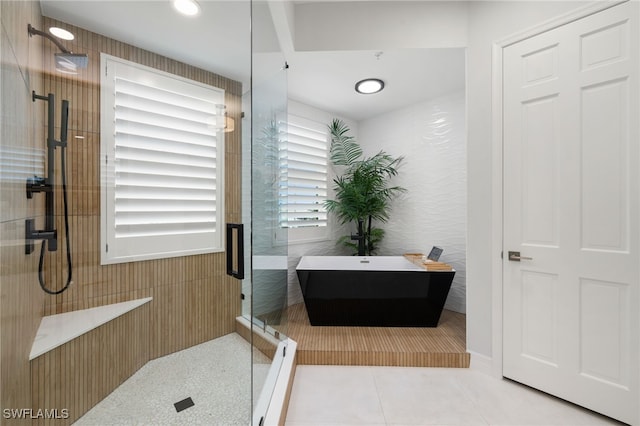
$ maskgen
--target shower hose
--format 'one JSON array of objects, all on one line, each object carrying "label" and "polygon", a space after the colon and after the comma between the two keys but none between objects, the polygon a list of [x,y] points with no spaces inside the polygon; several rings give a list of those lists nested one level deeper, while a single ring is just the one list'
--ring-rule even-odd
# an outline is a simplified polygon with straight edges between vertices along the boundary
[{"label": "shower hose", "polygon": [[66,172],[66,144],[61,146],[61,173],[62,177],[63,199],[66,246],[66,250],[68,269],[67,281],[64,287],[58,290],[51,290],[46,287],[43,274],[44,264],[44,256],[47,240],[43,240],[40,253],[38,275],[40,287],[47,293],[53,295],[61,294],[63,292],[70,286],[72,279],[72,265],[69,232],[69,221],[67,195]]}]

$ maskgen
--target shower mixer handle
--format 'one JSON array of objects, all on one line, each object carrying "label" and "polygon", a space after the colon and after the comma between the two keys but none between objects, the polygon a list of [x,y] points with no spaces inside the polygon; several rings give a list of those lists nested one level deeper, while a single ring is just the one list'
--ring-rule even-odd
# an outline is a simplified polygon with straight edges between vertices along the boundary
[{"label": "shower mixer handle", "polygon": [[50,184],[46,183],[46,179],[42,177],[35,176],[31,178],[27,178],[26,189],[26,195],[28,199],[33,198],[33,193],[46,192],[52,192],[52,187]]},{"label": "shower mixer handle", "polygon": [[26,219],[25,224],[25,254],[31,254],[34,249],[34,245],[33,240],[48,240],[48,251],[57,251],[57,230],[35,230],[34,223],[34,219]]}]

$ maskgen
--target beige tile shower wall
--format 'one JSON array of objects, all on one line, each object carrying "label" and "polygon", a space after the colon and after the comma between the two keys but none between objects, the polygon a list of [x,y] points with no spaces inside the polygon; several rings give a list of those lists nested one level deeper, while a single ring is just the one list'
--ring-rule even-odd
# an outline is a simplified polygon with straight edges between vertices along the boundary
[{"label": "beige tile shower wall", "polygon": [[[0,409],[31,408],[30,366],[28,359],[34,337],[42,316],[44,296],[35,280],[37,268],[37,258],[24,255],[24,220],[42,210],[44,203],[40,200],[27,200],[25,196],[25,176],[40,171],[42,166],[31,162],[44,147],[41,127],[43,118],[31,99],[31,90],[41,90],[42,84],[41,74],[42,44],[29,39],[27,29],[29,23],[39,27],[41,20],[39,2],[21,1],[0,1],[0,249]],[[4,411],[0,411],[0,424],[29,424],[31,420],[4,419]],[[24,173],[15,172],[15,163],[23,164]]]},{"label": "beige tile shower wall", "polygon": [[[46,17],[42,25],[48,27],[54,24],[71,30],[77,36],[68,46],[74,53],[88,53],[90,66],[73,77],[55,72],[53,45],[45,44],[44,67],[44,93],[55,93],[58,112],[55,125],[59,126],[59,104],[62,99],[70,100],[69,121],[69,145],[67,149],[68,202],[70,209],[71,246],[73,253],[73,283],[69,290],[59,296],[47,296],[45,303],[45,315],[53,314],[151,296],[151,359],[233,332],[235,317],[240,314],[240,287],[238,281],[226,276],[225,253],[220,253],[100,266],[100,169],[99,165],[100,135],[100,51],[224,89],[228,114],[240,124],[241,84],[220,76]],[[240,175],[241,147],[240,128],[236,125],[236,131],[225,134],[225,221],[232,222],[240,220]],[[58,252],[46,254],[47,280],[55,287],[63,285],[67,276],[65,246],[60,243]],[[57,228],[60,234],[64,228],[62,198],[59,190],[56,199]],[[61,184],[60,176],[57,172],[57,183]],[[59,152],[56,160],[59,165]]]}]

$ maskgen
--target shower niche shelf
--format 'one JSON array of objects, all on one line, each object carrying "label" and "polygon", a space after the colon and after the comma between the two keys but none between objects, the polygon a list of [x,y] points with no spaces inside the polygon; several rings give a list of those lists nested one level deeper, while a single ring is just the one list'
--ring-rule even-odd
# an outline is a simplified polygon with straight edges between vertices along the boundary
[{"label": "shower niche shelf", "polygon": [[151,301],[150,297],[130,301],[118,303],[43,317],[32,346],[29,360],[32,360],[106,323]]}]

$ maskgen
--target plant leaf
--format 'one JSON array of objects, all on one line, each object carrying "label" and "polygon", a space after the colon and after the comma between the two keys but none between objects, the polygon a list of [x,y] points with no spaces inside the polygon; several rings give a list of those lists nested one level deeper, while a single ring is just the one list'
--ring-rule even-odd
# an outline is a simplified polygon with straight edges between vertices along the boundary
[{"label": "plant leaf", "polygon": [[[353,138],[347,134],[350,129],[340,120],[334,119],[329,127],[332,139],[331,150],[331,160],[334,165],[346,166],[344,173],[340,176],[334,179],[335,200],[325,200],[325,205],[328,211],[334,214],[342,224],[353,222],[368,222],[368,229],[363,232],[366,244],[365,252],[371,254],[375,252],[384,235],[384,231],[380,229],[371,227],[371,220],[385,222],[389,219],[391,211],[391,202],[401,193],[406,191],[403,187],[389,185],[390,179],[398,174],[398,170],[403,160],[402,156],[395,158],[382,151],[371,157],[362,159],[363,151]],[[351,241],[349,237],[344,237],[340,240],[343,245],[357,250],[357,245]]]},{"label": "plant leaf", "polygon": [[363,154],[362,149],[352,136],[347,134],[350,130],[346,124],[341,120],[337,119],[333,119],[332,123],[328,126],[329,128],[331,138],[330,155],[331,162],[335,165],[342,166],[350,166],[356,162]]}]

